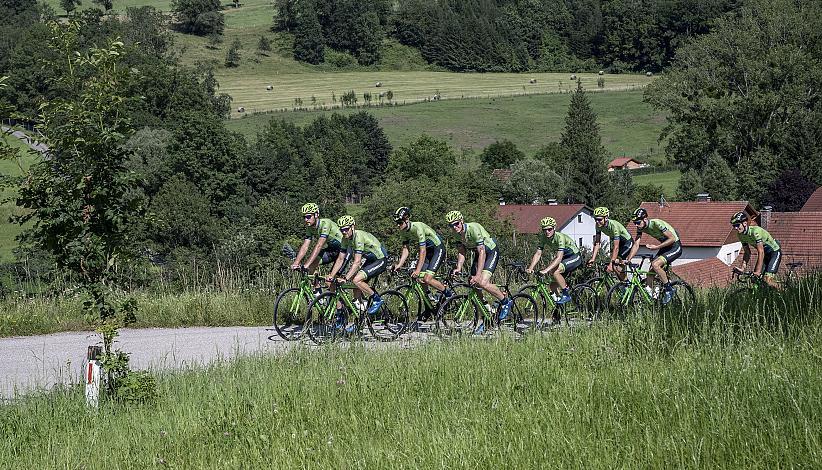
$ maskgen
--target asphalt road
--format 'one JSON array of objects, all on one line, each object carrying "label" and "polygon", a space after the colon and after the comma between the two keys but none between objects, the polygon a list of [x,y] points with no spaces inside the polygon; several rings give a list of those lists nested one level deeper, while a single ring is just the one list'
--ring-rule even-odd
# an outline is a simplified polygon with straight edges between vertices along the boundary
[{"label": "asphalt road", "polygon": [[[177,369],[193,365],[202,365],[216,360],[254,353],[273,353],[282,352],[295,345],[279,339],[274,331],[261,327],[225,327],[221,328],[138,329],[122,329],[116,343],[116,347],[131,354],[131,366],[135,369]],[[93,332],[67,332],[39,336],[0,338],[0,397],[8,398],[40,388],[49,388],[57,384],[80,383],[88,346],[101,343],[100,335]],[[275,335],[275,339],[269,340],[270,335]]]}]

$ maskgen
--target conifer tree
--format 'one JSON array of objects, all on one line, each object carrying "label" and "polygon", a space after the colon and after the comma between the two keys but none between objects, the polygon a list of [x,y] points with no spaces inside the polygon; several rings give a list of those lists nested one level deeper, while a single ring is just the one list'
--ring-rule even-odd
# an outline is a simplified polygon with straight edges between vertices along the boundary
[{"label": "conifer tree", "polygon": [[565,149],[569,158],[568,162],[570,178],[568,193],[568,199],[574,202],[587,204],[592,207],[606,202],[605,200],[610,193],[610,183],[607,173],[607,152],[601,142],[596,114],[591,107],[589,100],[579,80],[576,91],[572,96],[560,142],[561,146]]},{"label": "conifer tree", "polygon": [[301,61],[313,64],[318,64],[324,61],[324,41],[321,27],[313,2],[309,1],[300,3],[299,9],[296,20],[295,36],[293,50],[293,56],[295,60]]}]

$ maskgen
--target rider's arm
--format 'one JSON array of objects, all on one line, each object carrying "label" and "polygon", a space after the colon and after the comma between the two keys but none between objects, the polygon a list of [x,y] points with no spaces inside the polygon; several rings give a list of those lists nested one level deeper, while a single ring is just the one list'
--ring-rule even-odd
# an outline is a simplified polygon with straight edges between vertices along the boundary
[{"label": "rider's arm", "polygon": [[477,261],[476,265],[477,267],[477,271],[476,276],[480,276],[484,267],[486,258],[486,251],[484,245],[477,245],[475,249],[476,249],[477,253]]},{"label": "rider's arm", "polygon": [[642,233],[638,232],[633,244],[633,245],[626,259],[626,261],[630,262],[634,257],[638,251],[641,243]]},{"label": "rider's arm", "polygon": [[401,252],[400,257],[395,266],[395,270],[401,268],[404,264],[409,254],[408,245],[404,243]]},{"label": "rider's arm", "polygon": [[595,261],[600,249],[601,239],[601,232],[596,232],[594,238],[593,246],[593,250],[591,255],[591,259],[589,260],[589,264],[593,264]]},{"label": "rider's arm", "polygon": [[764,247],[763,243],[759,242],[756,246],[757,252],[757,257],[756,266],[753,272],[757,274],[757,275],[761,273],[763,268],[765,252],[764,254]]},{"label": "rider's arm", "polygon": [[540,247],[534,254],[529,265],[528,270],[531,271],[533,270],[541,258],[542,254],[542,250]]},{"label": "rider's arm", "polygon": [[424,243],[418,247],[420,248],[419,249],[418,258],[415,270],[417,273],[421,272],[422,266],[424,265],[426,254],[427,247]]},{"label": "rider's arm", "polygon": [[345,276],[346,281],[351,281],[359,269],[362,261],[362,253],[355,253],[350,267],[348,271]]},{"label": "rider's arm", "polygon": [[305,265],[310,265],[316,258],[321,250],[326,246],[328,241],[326,237],[320,237],[317,242],[309,258],[305,263]]},{"label": "rider's arm", "polygon": [[311,241],[310,239],[306,238],[303,242],[299,249],[294,262],[295,265],[300,264],[300,263],[302,259],[305,255],[307,251]]},{"label": "rider's arm", "polygon": [[669,230],[663,231],[663,235],[665,235],[666,239],[666,240],[658,245],[657,246],[657,250],[660,250],[670,246],[675,242],[673,235]]},{"label": "rider's arm", "polygon": [[346,251],[339,252],[339,254],[334,264],[328,277],[329,279],[333,279],[337,274],[342,266],[347,255]]},{"label": "rider's arm", "polygon": [[561,262],[563,258],[563,252],[560,250],[558,250],[554,258],[549,265],[544,271],[546,272],[550,272],[554,270],[558,267]]},{"label": "rider's arm", "polygon": [[457,257],[457,263],[455,267],[455,271],[461,271],[466,258],[466,250],[464,245],[460,244],[457,247],[458,252]]}]

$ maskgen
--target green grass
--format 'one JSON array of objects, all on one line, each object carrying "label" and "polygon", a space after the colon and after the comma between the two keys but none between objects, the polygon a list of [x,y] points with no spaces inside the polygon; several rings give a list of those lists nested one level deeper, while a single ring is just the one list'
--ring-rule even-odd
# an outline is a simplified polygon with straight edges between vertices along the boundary
[{"label": "green grass", "polygon": [[818,411],[821,396],[819,335],[806,342],[792,343],[762,335],[733,346],[684,344],[665,356],[641,354],[626,346],[627,328],[616,326],[532,338],[517,342],[502,340],[434,343],[410,349],[365,350],[361,347],[300,350],[278,357],[257,357],[160,377],[158,402],[129,408],[105,405],[98,413],[86,411],[81,389],[53,393],[0,408],[0,427],[9,438],[0,443],[0,465],[6,468],[151,468],[441,468],[667,468],[676,467],[737,468],[816,467],[821,457],[822,416]]},{"label": "green grass", "polygon": [[671,199],[676,193],[677,187],[681,178],[681,172],[678,170],[664,172],[640,175],[633,178],[634,183],[639,184],[648,184],[661,185],[664,190],[663,194],[668,195]]},{"label": "green grass", "polygon": [[[9,222],[9,218],[13,215],[18,215],[22,214],[22,209],[18,208],[13,201],[7,199],[15,195],[17,191],[7,188],[0,191],[0,262],[13,260],[12,250],[18,246],[16,239],[22,229],[19,225]],[[0,160],[0,174],[12,176],[19,176],[35,161],[35,157],[28,152],[29,148],[22,141],[7,135],[6,142],[14,148],[18,149],[19,158],[12,160]]]},{"label": "green grass", "polygon": [[[571,96],[566,93],[516,97],[441,101],[394,107],[374,107],[366,109],[377,118],[395,147],[408,143],[424,133],[446,140],[455,148],[481,149],[496,140],[509,139],[527,154],[532,154],[548,142],[559,141]],[[603,144],[615,156],[633,156],[653,154],[659,160],[661,150],[657,140],[665,120],[664,116],[653,111],[651,107],[642,101],[642,91],[589,93],[593,109],[597,112]],[[227,126],[252,140],[271,118],[287,120],[302,125],[330,111],[294,112],[257,115],[228,121]],[[349,113],[359,111],[349,109],[334,112]]]}]

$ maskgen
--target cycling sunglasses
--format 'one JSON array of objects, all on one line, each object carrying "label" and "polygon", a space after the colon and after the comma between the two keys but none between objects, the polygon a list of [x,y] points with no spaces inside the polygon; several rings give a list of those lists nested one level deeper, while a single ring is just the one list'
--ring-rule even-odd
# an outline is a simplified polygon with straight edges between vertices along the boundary
[{"label": "cycling sunglasses", "polygon": [[315,216],[312,214],[308,214],[304,216],[305,221],[306,220],[309,220]]},{"label": "cycling sunglasses", "polygon": [[455,228],[459,226],[461,222],[459,221],[457,221],[450,224],[449,225],[453,228]]},{"label": "cycling sunglasses", "polygon": [[735,228],[735,229],[740,227],[743,225],[740,223],[735,223],[737,224],[732,224],[733,228]]},{"label": "cycling sunglasses", "polygon": [[346,227],[340,227],[341,232],[347,232],[351,230],[352,228],[352,226],[348,226]]},{"label": "cycling sunglasses", "polygon": [[600,218],[595,218],[595,221],[598,222],[602,222],[606,219],[605,218],[599,217]]}]

